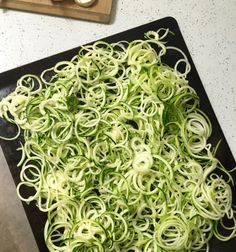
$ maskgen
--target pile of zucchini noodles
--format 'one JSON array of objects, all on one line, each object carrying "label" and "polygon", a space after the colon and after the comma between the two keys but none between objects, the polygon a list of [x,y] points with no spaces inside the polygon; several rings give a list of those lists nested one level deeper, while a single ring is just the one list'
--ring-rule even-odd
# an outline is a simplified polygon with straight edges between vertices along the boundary
[{"label": "pile of zucchini noodles", "polygon": [[[214,148],[207,142],[212,130],[209,119],[199,108],[199,98],[186,78],[190,70],[190,65],[184,53],[179,49],[167,45],[163,40],[168,33],[168,29],[161,29],[156,32],[152,31],[146,32],[144,40],[124,41],[111,44],[101,41],[82,47],[78,54],[70,61],[59,62],[53,68],[45,70],[40,77],[28,73],[18,80],[16,89],[0,102],[0,116],[6,120],[17,125],[19,131],[15,139],[23,129],[24,140],[19,149],[22,154],[19,164],[21,181],[17,187],[17,192],[21,200],[29,203],[34,201],[40,210],[47,213],[48,217],[44,231],[46,245],[50,251],[98,251],[148,252],[159,251],[200,251],[209,249],[208,241],[214,235],[223,241],[235,236],[236,231],[231,189],[229,183],[233,183],[232,177],[214,156]],[[172,68],[162,62],[162,56],[174,49],[181,57]],[[225,216],[231,220],[233,227],[224,227],[228,230],[227,237],[220,233],[217,226],[224,225],[222,220]],[[218,175],[215,170],[224,171],[225,177]],[[30,188],[31,195],[24,193]]]}]

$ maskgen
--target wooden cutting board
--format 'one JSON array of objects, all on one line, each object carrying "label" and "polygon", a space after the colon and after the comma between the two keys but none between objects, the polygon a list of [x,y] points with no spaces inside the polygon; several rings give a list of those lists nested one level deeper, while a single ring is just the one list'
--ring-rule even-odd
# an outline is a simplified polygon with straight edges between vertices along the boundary
[{"label": "wooden cutting board", "polygon": [[62,2],[53,2],[50,0],[0,0],[0,8],[6,8],[11,9],[22,10],[32,12],[48,14],[53,15],[73,18],[78,19],[82,19],[95,21],[99,22],[108,23],[110,19],[111,14],[112,0],[97,0],[92,6],[88,7],[82,7],[77,4],[72,0],[66,0]]}]

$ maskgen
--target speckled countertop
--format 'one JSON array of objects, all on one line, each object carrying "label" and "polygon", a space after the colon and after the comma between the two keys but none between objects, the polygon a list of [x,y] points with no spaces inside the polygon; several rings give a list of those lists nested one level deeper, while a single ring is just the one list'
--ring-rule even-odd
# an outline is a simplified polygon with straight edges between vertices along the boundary
[{"label": "speckled countertop", "polygon": [[[236,66],[236,0],[191,0],[187,1],[179,0],[114,0],[112,21],[109,25],[95,23],[27,13],[14,11],[6,11],[0,10],[0,72],[25,64],[103,37],[167,16],[174,16],[178,22],[212,105],[235,158],[236,156],[236,80],[235,76]],[[0,251],[17,251],[31,252],[38,251],[20,203],[15,194],[14,184],[12,180],[0,148],[0,228],[1,232],[0,241]]]}]

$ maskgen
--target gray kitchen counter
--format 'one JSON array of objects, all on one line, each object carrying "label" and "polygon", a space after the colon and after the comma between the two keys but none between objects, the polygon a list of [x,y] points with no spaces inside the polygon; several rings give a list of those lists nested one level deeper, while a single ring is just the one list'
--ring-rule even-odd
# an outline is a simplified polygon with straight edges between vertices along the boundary
[{"label": "gray kitchen counter", "polygon": [[[235,76],[236,68],[236,0],[190,0],[186,1],[180,0],[114,0],[112,21],[109,25],[42,15],[9,10],[0,10],[0,72],[5,71],[50,55],[57,53],[112,34],[168,16],[176,18],[178,22],[212,105],[235,158],[236,156],[236,80]],[[21,204],[15,193],[15,187],[0,147],[0,251],[29,252],[38,251]]]}]

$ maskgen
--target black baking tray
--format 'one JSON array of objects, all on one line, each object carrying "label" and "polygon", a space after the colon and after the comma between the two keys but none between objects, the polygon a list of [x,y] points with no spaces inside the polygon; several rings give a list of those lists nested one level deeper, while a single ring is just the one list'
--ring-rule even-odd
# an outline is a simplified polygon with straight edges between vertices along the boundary
[{"label": "black baking tray", "polygon": [[[184,51],[191,65],[191,71],[188,75],[188,79],[191,86],[195,89],[201,100],[201,109],[208,115],[213,127],[213,132],[209,141],[214,147],[221,139],[221,143],[217,152],[217,157],[228,170],[229,170],[236,166],[236,163],[219,124],[213,110],[191,57],[184,40],[177,22],[173,17],[168,17],[137,27],[111,36],[101,39],[108,42],[116,42],[122,40],[131,41],[137,39],[143,39],[144,33],[150,30],[156,30],[160,28],[169,28],[174,34],[169,34],[166,39],[168,41],[168,45],[175,46]],[[39,75],[42,71],[55,65],[58,61],[69,60],[75,55],[76,55],[80,47],[72,49],[46,58],[45,58],[0,74],[0,100],[15,88],[17,80],[23,75],[27,73],[37,74]],[[33,204],[28,205],[23,203],[24,208],[40,251],[44,252],[48,251],[45,244],[43,236],[43,229],[47,216],[39,211]],[[18,184],[19,180],[20,169],[16,167],[17,163],[20,158],[16,150],[19,145],[19,140],[9,141],[0,140],[1,145],[15,183]],[[236,238],[233,239],[227,242],[222,242],[213,238],[210,243],[210,252],[231,252],[235,251],[236,245]],[[7,124],[0,119],[0,130],[1,134],[13,134],[15,130],[14,126]],[[173,64],[177,56],[173,53],[164,58],[164,62],[169,65]],[[233,198],[234,204],[236,201],[236,193],[234,193]]]}]

